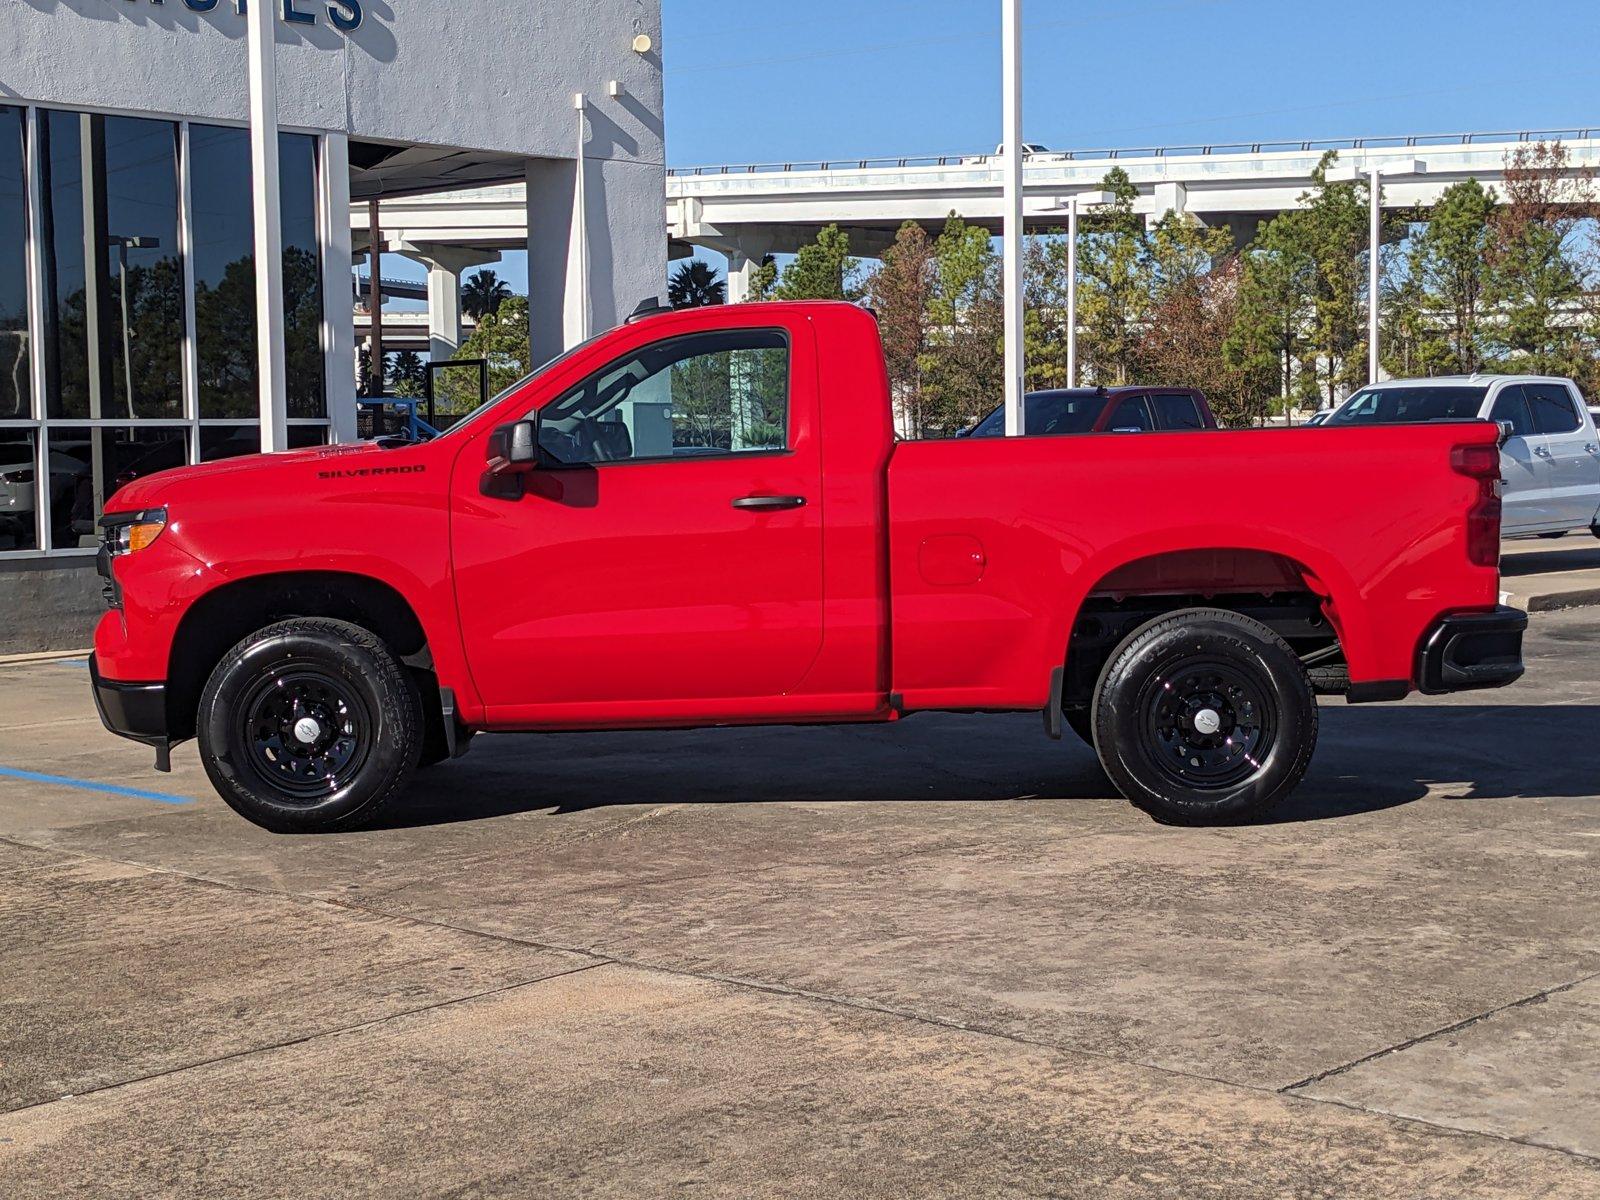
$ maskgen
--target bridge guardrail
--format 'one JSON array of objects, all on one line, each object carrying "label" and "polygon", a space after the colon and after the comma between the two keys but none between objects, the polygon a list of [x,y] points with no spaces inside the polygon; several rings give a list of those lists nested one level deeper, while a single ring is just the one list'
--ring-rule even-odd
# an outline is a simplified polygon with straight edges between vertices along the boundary
[{"label": "bridge guardrail", "polygon": [[[1489,143],[1590,140],[1600,127],[1575,127],[1562,129],[1403,135],[1374,137],[1220,143],[1198,143],[1189,145],[1050,151],[1024,157],[1039,162],[1134,158],[1195,157],[1229,154],[1251,154],[1424,147]],[[976,165],[996,158],[993,154],[922,155],[853,159],[711,165],[667,169],[668,176],[674,178],[714,175],[773,173]]]}]

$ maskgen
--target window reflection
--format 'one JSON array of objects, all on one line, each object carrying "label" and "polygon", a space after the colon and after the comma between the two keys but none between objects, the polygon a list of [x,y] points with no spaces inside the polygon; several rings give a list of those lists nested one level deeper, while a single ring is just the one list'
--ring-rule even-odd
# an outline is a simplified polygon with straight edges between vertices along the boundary
[{"label": "window reflection", "polygon": [[178,247],[177,127],[171,122],[52,111],[41,113],[44,208],[41,217],[46,315],[45,346],[50,417],[179,417],[182,412],[181,350],[184,330],[182,267]]},{"label": "window reflection", "polygon": [[98,428],[63,426],[52,428],[49,438],[53,464],[60,458],[63,471],[72,475],[72,495],[63,515],[58,509],[52,522],[51,548],[62,549],[97,546],[96,520],[116,491],[134,480],[158,471],[184,465],[188,461],[187,432],[183,427],[137,426]]},{"label": "window reflection", "polygon": [[[34,429],[0,428],[0,551],[36,549],[37,466],[35,450],[37,433]],[[69,505],[72,492],[72,477],[69,471],[53,490],[55,499],[64,492]],[[58,484],[53,473],[52,484]],[[68,468],[76,465],[68,462]]]},{"label": "window reflection", "polygon": [[28,419],[31,415],[30,351],[28,317],[28,273],[25,261],[27,238],[24,136],[26,115],[21,108],[0,107],[0,419]]},{"label": "window reflection", "polygon": [[[260,452],[260,432],[258,424],[235,426],[203,426],[200,430],[200,461],[210,461]],[[325,426],[290,425],[287,430],[287,449],[309,448],[326,444],[327,430]]]},{"label": "window reflection", "polygon": [[[246,130],[196,125],[190,126],[191,194],[194,212],[194,273],[200,416],[210,419],[254,417],[257,411],[257,360],[254,256],[249,141]],[[280,134],[280,203],[284,243],[283,270],[286,373],[289,417],[324,417],[321,269],[316,224],[316,142],[308,135]]]}]

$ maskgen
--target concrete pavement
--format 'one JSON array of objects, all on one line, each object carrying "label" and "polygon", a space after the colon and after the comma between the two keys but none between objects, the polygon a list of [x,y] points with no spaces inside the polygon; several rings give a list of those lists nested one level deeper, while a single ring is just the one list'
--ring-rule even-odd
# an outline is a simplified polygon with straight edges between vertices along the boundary
[{"label": "concrete pavement", "polygon": [[1600,1196],[1600,769],[1600,617],[1579,609],[1535,618],[1527,681],[1501,692],[1377,707],[1327,706],[1313,772],[1276,823],[1243,829],[1163,829],[1117,799],[1086,747],[1044,740],[1036,717],[921,716],[892,727],[479,738],[468,758],[421,774],[410,804],[384,828],[333,837],[277,838],[239,821],[211,792],[188,746],[169,777],[150,773],[147,753],[98,730],[80,663],[0,669],[0,773],[0,813],[0,1195],[589,1195]]}]

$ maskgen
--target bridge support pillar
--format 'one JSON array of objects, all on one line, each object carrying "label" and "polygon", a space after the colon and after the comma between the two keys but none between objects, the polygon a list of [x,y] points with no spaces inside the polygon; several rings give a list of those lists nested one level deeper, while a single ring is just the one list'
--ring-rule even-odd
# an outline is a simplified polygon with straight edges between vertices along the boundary
[{"label": "bridge support pillar", "polygon": [[728,258],[727,289],[727,303],[743,303],[750,299],[755,273],[767,255],[773,252],[774,240],[771,236],[747,236],[730,241],[721,241],[707,248],[721,250]]},{"label": "bridge support pillar", "polygon": [[1168,212],[1183,214],[1187,208],[1187,190],[1183,183],[1174,181],[1157,183],[1154,189],[1154,210],[1146,218],[1147,226],[1152,228],[1162,220]]},{"label": "bridge support pillar", "polygon": [[455,356],[461,342],[461,274],[469,268],[500,261],[500,251],[427,243],[402,243],[392,247],[427,268],[429,353],[431,362],[443,362]]},{"label": "bridge support pillar", "polygon": [[760,265],[763,256],[752,257],[741,251],[736,250],[728,253],[727,290],[727,301],[731,304],[742,303],[749,300],[753,283],[754,272]]}]

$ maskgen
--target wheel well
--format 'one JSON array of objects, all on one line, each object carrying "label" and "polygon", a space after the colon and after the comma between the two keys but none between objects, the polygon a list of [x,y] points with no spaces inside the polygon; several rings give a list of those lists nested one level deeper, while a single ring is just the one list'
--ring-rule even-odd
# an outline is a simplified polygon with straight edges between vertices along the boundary
[{"label": "wheel well", "polygon": [[168,729],[173,740],[193,736],[200,694],[213,669],[230,648],[252,632],[287,618],[315,616],[334,618],[362,626],[380,637],[411,673],[421,691],[425,718],[442,723],[436,679],[422,626],[406,599],[390,585],[369,577],[333,572],[295,572],[253,577],[220,587],[199,598],[181,620],[170,654],[167,682]]},{"label": "wheel well", "polygon": [[1221,549],[1184,551],[1137,560],[1113,570],[1093,587],[1075,618],[1067,651],[1062,689],[1063,709],[1087,706],[1103,666],[1116,647],[1132,630],[1167,613],[1194,607],[1220,608],[1246,615],[1265,624],[1290,644],[1306,666],[1316,692],[1335,695],[1349,689],[1348,673],[1338,635],[1327,609],[1325,591],[1313,572],[1291,558],[1263,551]]}]

